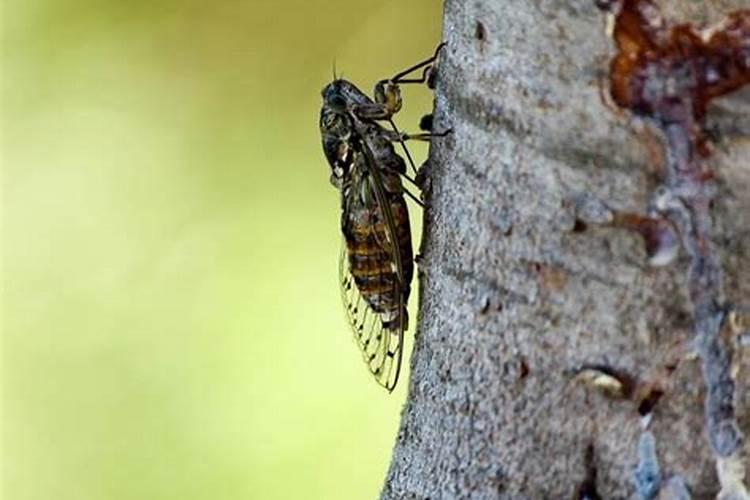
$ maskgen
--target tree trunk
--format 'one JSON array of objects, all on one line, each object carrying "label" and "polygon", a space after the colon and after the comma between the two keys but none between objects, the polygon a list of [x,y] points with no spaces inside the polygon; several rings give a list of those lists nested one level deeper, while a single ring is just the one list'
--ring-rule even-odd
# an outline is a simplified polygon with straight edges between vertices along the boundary
[{"label": "tree trunk", "polygon": [[[649,436],[654,436],[662,486],[672,477],[683,479],[694,499],[715,498],[720,489],[717,468],[722,456],[740,452],[715,447],[709,422],[704,358],[695,346],[696,316],[687,285],[693,257],[683,244],[676,259],[663,267],[652,266],[637,224],[618,214],[647,214],[655,190],[663,181],[666,154],[659,135],[630,115],[619,116],[602,100],[610,60],[615,50],[605,28],[606,17],[591,0],[445,0],[444,41],[436,93],[435,129],[453,128],[453,134],[433,141],[426,172],[424,233],[419,264],[421,299],[408,398],[382,499],[491,498],[567,499],[582,498],[632,498],[636,490],[636,467],[642,479],[649,460]],[[750,303],[750,93],[745,90],[716,101],[707,116],[714,150],[708,162],[716,175],[710,239],[718,255],[723,279],[721,304]],[[716,22],[747,0],[661,0],[658,5],[667,19],[703,25]],[[735,408],[739,429],[747,432],[750,420],[747,364],[734,349]],[[731,355],[733,346],[726,340],[722,347]]]}]

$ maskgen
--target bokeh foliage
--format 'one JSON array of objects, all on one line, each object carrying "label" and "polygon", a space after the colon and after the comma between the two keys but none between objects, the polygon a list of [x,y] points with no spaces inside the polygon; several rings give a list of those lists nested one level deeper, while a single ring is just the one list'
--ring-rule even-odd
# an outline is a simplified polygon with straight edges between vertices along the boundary
[{"label": "bokeh foliage", "polygon": [[[345,324],[335,279],[340,244],[338,195],[329,184],[317,127],[321,87],[330,79],[334,57],[339,71],[369,92],[373,82],[430,54],[439,40],[441,7],[437,1],[225,1],[7,0],[2,7],[2,165],[3,497],[14,500],[311,498],[330,499],[374,498],[387,466],[409,375],[390,396],[369,379]],[[432,101],[426,89],[406,89],[407,107],[399,124],[412,131]]]}]

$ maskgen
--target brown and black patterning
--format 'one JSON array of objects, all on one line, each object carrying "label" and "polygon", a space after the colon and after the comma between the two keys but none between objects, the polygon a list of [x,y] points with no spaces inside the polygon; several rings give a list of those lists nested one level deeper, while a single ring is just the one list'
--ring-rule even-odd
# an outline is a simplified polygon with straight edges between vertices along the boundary
[{"label": "brown and black patterning", "polygon": [[320,125],[324,152],[332,169],[331,182],[341,193],[342,207],[341,228],[344,239],[339,273],[344,305],[352,328],[369,369],[379,383],[389,390],[394,388],[399,376],[403,347],[403,336],[408,324],[406,305],[408,300],[413,270],[413,258],[409,218],[400,176],[406,172],[404,160],[394,151],[393,142],[400,140],[399,135],[358,114],[358,105],[371,110],[377,105],[348,81],[337,79],[324,88]]},{"label": "brown and black patterning", "polygon": [[[398,381],[402,359],[404,331],[408,328],[407,305],[413,271],[413,257],[409,218],[404,193],[420,202],[403,187],[401,177],[407,178],[405,161],[394,151],[394,142],[400,142],[413,170],[414,165],[403,142],[408,139],[427,140],[431,137],[448,134],[423,133],[412,135],[403,134],[397,130],[392,118],[401,108],[402,102],[399,85],[407,83],[434,83],[435,63],[444,44],[440,44],[433,56],[375,85],[373,100],[349,82],[337,77],[322,90],[323,103],[319,122],[324,153],[331,168],[330,182],[340,191],[342,203],[341,228],[344,240],[339,266],[339,275],[343,300],[349,321],[369,369],[379,383],[391,392]],[[416,70],[422,70],[421,77],[406,78]],[[382,127],[380,121],[387,122],[392,129]]]}]

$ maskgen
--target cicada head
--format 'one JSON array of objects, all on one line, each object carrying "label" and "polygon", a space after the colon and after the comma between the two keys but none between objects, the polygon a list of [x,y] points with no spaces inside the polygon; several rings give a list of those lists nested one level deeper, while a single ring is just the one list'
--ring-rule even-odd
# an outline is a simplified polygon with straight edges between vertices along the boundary
[{"label": "cicada head", "polygon": [[340,114],[346,114],[347,102],[344,88],[348,82],[344,80],[338,79],[328,84],[322,89],[321,93],[323,100],[323,109]]},{"label": "cicada head", "polygon": [[337,188],[341,189],[352,162],[351,136],[353,127],[348,111],[350,101],[349,96],[351,84],[345,80],[337,79],[327,85],[321,92],[323,101],[319,123],[324,153],[331,168],[330,182]]},{"label": "cicada head", "polygon": [[323,88],[322,92],[323,104],[323,108],[344,115],[348,113],[352,107],[365,104],[371,104],[372,100],[368,97],[352,83],[346,80],[338,78],[334,80]]}]

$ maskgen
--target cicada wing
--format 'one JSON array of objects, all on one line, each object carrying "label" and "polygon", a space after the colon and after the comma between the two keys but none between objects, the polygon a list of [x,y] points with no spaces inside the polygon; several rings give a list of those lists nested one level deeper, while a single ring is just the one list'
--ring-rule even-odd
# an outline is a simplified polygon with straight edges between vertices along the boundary
[{"label": "cicada wing", "polygon": [[[403,342],[407,319],[405,313],[402,285],[396,280],[383,279],[379,286],[385,287],[383,294],[396,298],[398,305],[397,311],[402,311],[389,317],[386,313],[379,313],[370,305],[361,292],[349,267],[349,254],[344,240],[339,263],[339,274],[342,299],[348,322],[354,334],[355,339],[369,370],[380,385],[391,391],[395,388],[400,374],[403,351]],[[377,286],[377,275],[371,277],[370,286]]]},{"label": "cicada wing", "polygon": [[[397,219],[400,228],[408,230],[408,216],[402,196],[393,200],[394,194],[385,190],[384,177],[388,172],[381,173],[369,144],[367,136],[363,136],[353,144],[357,155],[354,163],[359,179],[344,196],[342,223],[345,240],[340,259],[340,279],[345,310],[361,351],[369,369],[380,385],[391,391],[398,381],[403,353],[403,339],[408,320],[405,304],[409,291],[411,274],[411,253],[409,235],[406,236],[409,247],[408,257],[409,261],[405,269],[396,223]],[[392,204],[399,208],[398,219],[394,216]],[[347,243],[351,243],[354,254],[350,255]]]}]

